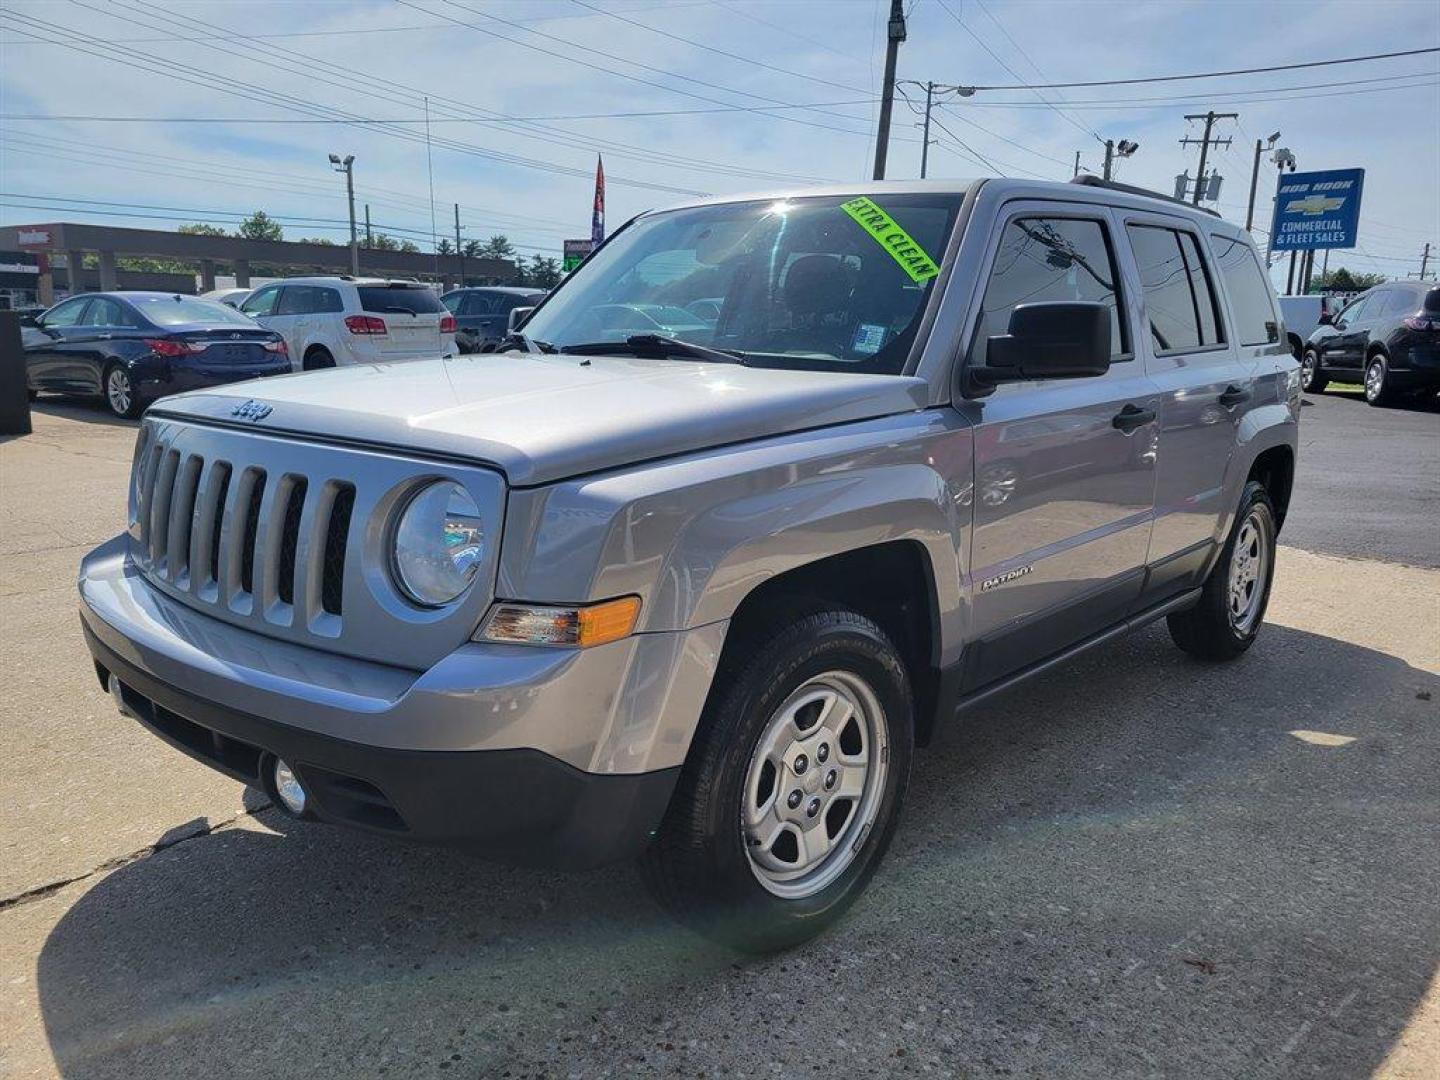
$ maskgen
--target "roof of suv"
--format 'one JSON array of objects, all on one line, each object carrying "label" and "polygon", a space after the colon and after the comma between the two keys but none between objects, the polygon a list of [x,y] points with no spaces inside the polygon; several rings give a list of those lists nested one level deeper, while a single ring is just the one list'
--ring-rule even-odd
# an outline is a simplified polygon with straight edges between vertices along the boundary
[{"label": "roof of suv", "polygon": [[310,275],[289,277],[270,283],[279,285],[290,284],[309,284],[350,285],[358,287],[368,287],[372,286],[430,288],[426,283],[410,279],[389,279],[378,277],[352,277],[348,275]]}]

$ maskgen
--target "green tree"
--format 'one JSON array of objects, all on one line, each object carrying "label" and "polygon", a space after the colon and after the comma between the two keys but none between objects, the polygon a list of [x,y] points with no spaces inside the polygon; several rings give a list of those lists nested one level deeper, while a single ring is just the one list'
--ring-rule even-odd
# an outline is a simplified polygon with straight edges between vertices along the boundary
[{"label": "green tree", "polygon": [[202,223],[194,223],[180,226],[177,231],[182,234],[221,237],[229,235],[224,228]]},{"label": "green tree", "polygon": [[477,258],[482,257],[483,245],[478,239],[465,240],[462,250],[464,255],[468,258]]},{"label": "green tree", "polygon": [[436,245],[436,253],[445,257],[454,253],[454,245],[446,238],[441,238]]},{"label": "green tree", "polygon": [[481,257],[486,257],[504,259],[515,259],[517,253],[512,243],[502,234],[495,234],[482,245],[477,254]]},{"label": "green tree", "polygon": [[556,286],[560,281],[562,270],[559,261],[555,258],[536,255],[531,257],[528,265],[524,271],[525,283],[534,287],[550,289]]},{"label": "green tree", "polygon": [[417,253],[421,250],[416,243],[408,240],[403,240],[399,242],[397,250],[407,253]]},{"label": "green tree", "polygon": [[382,232],[374,232],[370,247],[376,250],[389,251],[400,250],[400,244],[393,238]]},{"label": "green tree", "polygon": [[1384,282],[1386,278],[1383,274],[1358,272],[1352,272],[1341,266],[1335,270],[1315,277],[1312,281],[1312,289],[1323,289],[1340,292],[1362,291]]},{"label": "green tree", "polygon": [[321,237],[301,237],[298,242],[328,246],[335,246],[335,241],[329,238]]},{"label": "green tree", "polygon": [[258,210],[242,221],[236,231],[237,236],[248,239],[278,241],[283,239],[283,227],[271,218],[262,210]]}]

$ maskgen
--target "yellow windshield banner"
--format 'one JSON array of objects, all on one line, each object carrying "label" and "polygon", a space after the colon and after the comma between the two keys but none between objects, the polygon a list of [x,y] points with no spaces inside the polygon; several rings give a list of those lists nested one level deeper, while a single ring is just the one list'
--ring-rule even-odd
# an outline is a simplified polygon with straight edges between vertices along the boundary
[{"label": "yellow windshield banner", "polygon": [[883,210],[868,198],[858,197],[840,205],[841,209],[869,233],[882,247],[886,249],[914,282],[919,283],[938,275],[939,267],[921,247]]}]

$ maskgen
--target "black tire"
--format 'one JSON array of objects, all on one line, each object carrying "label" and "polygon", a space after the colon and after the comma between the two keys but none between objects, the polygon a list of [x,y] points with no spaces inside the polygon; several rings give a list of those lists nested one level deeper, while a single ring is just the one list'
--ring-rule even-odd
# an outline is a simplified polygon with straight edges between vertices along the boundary
[{"label": "black tire", "polygon": [[1364,392],[1366,403],[1376,407],[1387,407],[1394,404],[1397,396],[1388,378],[1388,359],[1384,353],[1376,352],[1367,361],[1364,377]]},{"label": "black tire", "polygon": [[[842,916],[873,875],[893,835],[907,786],[913,751],[913,698],[907,670],[897,649],[876,623],[850,610],[807,608],[803,614],[766,623],[727,647],[674,795],[656,839],[642,861],[642,874],[655,897],[674,915],[703,934],[744,952],[763,953],[784,949],[816,936]],[[868,829],[858,816],[866,800],[857,800],[831,851],[851,860],[823,888],[801,898],[781,898],[760,882],[761,871],[753,867],[739,823],[747,792],[746,779],[759,741],[787,701],[813,679],[838,672],[863,681],[874,693],[887,742],[887,752],[873,755],[887,764],[874,782]],[[775,777],[775,799],[784,785],[802,783],[785,772]]]},{"label": "black tire", "polygon": [[[1257,481],[1247,481],[1230,534],[1202,589],[1201,597],[1191,609],[1168,616],[1167,624],[1174,643],[1190,655],[1206,660],[1221,661],[1235,659],[1250,647],[1262,626],[1274,577],[1278,521],[1274,506],[1265,488]],[[1246,617],[1241,625],[1232,611],[1230,591],[1230,572],[1237,544],[1248,522],[1261,531],[1258,547],[1263,547],[1263,579],[1256,579],[1255,586],[1259,591],[1253,611],[1247,606],[1243,612]]]},{"label": "black tire", "polygon": [[323,347],[315,346],[306,352],[303,362],[303,370],[310,371],[332,368],[336,366],[335,361],[331,353]]},{"label": "black tire", "polygon": [[1302,355],[1301,364],[1300,380],[1302,391],[1317,394],[1322,393],[1326,388],[1330,380],[1323,372],[1318,352],[1313,347],[1307,347]]},{"label": "black tire", "polygon": [[[134,419],[140,416],[145,407],[145,403],[136,392],[128,370],[118,362],[113,361],[105,367],[102,374],[101,391],[102,400],[112,415],[124,419]],[[112,381],[117,383],[122,382],[128,393],[122,396],[117,385],[112,387]]]}]

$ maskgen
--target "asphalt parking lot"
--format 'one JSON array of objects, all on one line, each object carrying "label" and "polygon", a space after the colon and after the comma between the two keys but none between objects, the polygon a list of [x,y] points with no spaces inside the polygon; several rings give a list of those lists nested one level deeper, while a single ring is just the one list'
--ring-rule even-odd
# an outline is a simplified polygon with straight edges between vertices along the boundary
[{"label": "asphalt parking lot", "polygon": [[1243,660],[1217,669],[1186,659],[1156,626],[990,702],[920,756],[896,845],[869,891],[838,930],[785,956],[749,960],[713,947],[668,922],[626,866],[575,875],[518,870],[293,822],[117,716],[97,684],[78,632],[72,583],[80,554],[119,529],[134,429],[85,406],[40,404],[34,435],[0,444],[0,653],[7,682],[0,744],[0,1074],[8,1076],[935,1076],[1433,1077],[1440,1073],[1440,435],[1440,411],[1377,412],[1347,394],[1309,398],[1297,484],[1266,630]]}]

